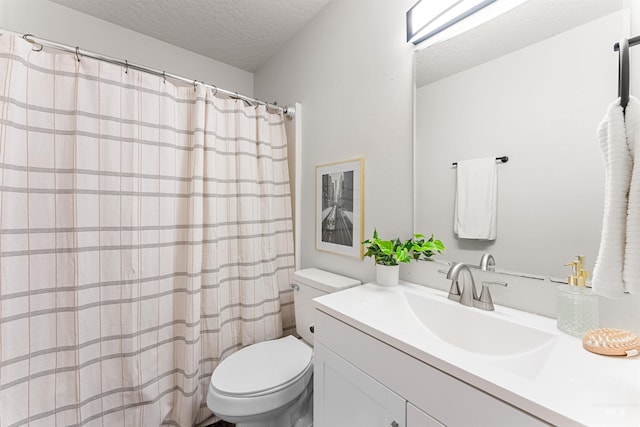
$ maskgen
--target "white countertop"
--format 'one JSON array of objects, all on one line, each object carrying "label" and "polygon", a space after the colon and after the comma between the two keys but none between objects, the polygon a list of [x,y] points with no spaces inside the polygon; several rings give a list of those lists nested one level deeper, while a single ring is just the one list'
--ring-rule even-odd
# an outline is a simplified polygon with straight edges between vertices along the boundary
[{"label": "white countertop", "polygon": [[[581,340],[556,330],[556,320],[496,305],[494,312],[482,312],[489,316],[494,316],[554,334],[553,342],[529,353],[524,353],[516,357],[481,355],[464,350],[441,339],[429,331],[410,311],[398,303],[398,295],[407,292],[443,299],[446,304],[459,304],[447,301],[445,292],[423,286],[401,282],[400,286],[389,288],[368,284],[314,299],[316,308],[430,365],[552,424],[559,425],[624,426],[640,426],[640,357],[610,357],[593,354],[583,349]],[[382,308],[375,311],[362,309],[370,301]],[[481,311],[476,308],[463,307],[464,309]],[[464,323],[455,327],[465,328]]]}]

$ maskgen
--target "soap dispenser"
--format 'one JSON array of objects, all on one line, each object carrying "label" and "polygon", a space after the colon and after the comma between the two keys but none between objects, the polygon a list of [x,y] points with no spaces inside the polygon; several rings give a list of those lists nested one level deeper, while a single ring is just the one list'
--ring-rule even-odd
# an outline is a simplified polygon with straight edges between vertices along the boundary
[{"label": "soap dispenser", "polygon": [[584,269],[585,257],[580,255],[573,261],[564,265],[572,267],[572,273],[568,277],[568,285],[560,285],[558,288],[558,302],[557,325],[558,329],[570,335],[578,337],[582,337],[586,331],[598,328],[598,297],[590,288],[586,287],[586,282],[589,275],[588,271]]}]

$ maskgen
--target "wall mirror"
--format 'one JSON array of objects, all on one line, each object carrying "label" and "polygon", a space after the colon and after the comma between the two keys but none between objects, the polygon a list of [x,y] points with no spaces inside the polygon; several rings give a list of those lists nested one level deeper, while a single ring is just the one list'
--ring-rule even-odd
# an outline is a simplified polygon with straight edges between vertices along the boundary
[{"label": "wall mirror", "polygon": [[[564,279],[570,271],[564,265],[579,254],[587,256],[587,266],[591,271],[599,248],[604,196],[604,169],[596,131],[608,105],[616,99],[618,54],[613,51],[614,42],[629,36],[630,16],[624,0],[530,0],[507,14],[455,38],[416,52],[415,141],[414,230],[436,234],[448,247],[440,259],[477,264],[484,252],[493,253],[498,270]],[[509,163],[498,163],[498,204],[497,240],[491,241],[458,239],[453,230],[453,216],[457,169],[451,164],[462,160],[509,155]]]}]

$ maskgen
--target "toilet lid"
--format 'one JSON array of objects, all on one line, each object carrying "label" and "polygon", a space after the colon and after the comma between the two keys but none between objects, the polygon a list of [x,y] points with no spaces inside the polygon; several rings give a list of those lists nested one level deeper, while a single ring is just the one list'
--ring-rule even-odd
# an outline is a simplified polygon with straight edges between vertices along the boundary
[{"label": "toilet lid", "polygon": [[313,349],[291,335],[280,339],[262,342],[246,347],[223,360],[213,373],[211,379],[211,384],[218,390],[226,394],[254,394],[276,388],[292,380],[304,372],[311,362]]}]

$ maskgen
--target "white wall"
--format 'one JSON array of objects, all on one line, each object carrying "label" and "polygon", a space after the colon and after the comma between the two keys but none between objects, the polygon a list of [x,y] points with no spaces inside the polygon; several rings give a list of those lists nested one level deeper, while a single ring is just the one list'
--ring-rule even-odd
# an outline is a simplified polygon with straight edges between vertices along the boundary
[{"label": "white wall", "polygon": [[[604,195],[604,170],[596,130],[609,104],[615,99],[617,91],[617,57],[612,48],[614,42],[625,36],[623,22],[628,20],[627,11],[619,11],[497,59],[420,88],[417,92],[417,132],[416,155],[422,181],[416,187],[416,228],[431,230],[447,244],[446,259],[477,264],[483,251],[494,253],[498,266],[505,269],[560,278],[568,275],[569,269],[563,266],[579,254],[586,255],[588,267],[592,268],[599,247]],[[498,211],[497,240],[487,242],[457,238],[453,231],[453,212],[457,172],[450,164],[459,160],[509,155],[509,163],[498,164]]]},{"label": "white wall", "polygon": [[365,157],[365,213],[364,228],[365,238],[370,236],[375,226],[385,237],[410,237],[412,229],[412,53],[405,41],[405,13],[414,1],[396,0],[333,0],[275,56],[255,73],[255,92],[259,99],[279,99],[281,105],[300,102],[305,110],[302,120],[302,174],[301,267],[319,267],[365,281],[373,280],[374,274],[373,261],[347,257],[315,250],[315,165]]},{"label": "white wall", "polygon": [[79,12],[46,0],[0,0],[0,27],[20,34],[29,33],[38,37],[81,48],[149,67],[216,85],[222,88],[249,96],[253,96],[253,74],[240,69],[124,28]]}]

